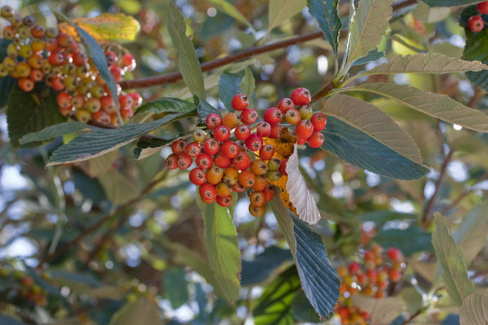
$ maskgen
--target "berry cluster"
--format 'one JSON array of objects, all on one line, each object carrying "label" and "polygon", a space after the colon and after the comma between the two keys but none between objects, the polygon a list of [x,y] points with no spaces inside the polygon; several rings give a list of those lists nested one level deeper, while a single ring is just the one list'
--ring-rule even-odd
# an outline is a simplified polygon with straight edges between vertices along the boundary
[{"label": "berry cluster", "polygon": [[[468,20],[467,25],[470,30],[475,33],[478,32],[482,31],[485,27],[485,23],[482,17],[478,15],[472,15]],[[476,6],[477,10],[479,14],[484,15],[488,14],[488,1],[483,1],[485,2],[478,3]]]},{"label": "berry cluster", "polygon": [[324,136],[320,131],[324,129],[326,124],[326,117],[320,113],[314,114],[309,104],[311,99],[310,92],[304,88],[298,88],[291,94],[291,98],[285,98],[280,101],[277,107],[271,107],[265,111],[263,121],[258,123],[258,115],[257,111],[249,107],[248,98],[240,93],[232,98],[231,105],[236,112],[229,112],[222,118],[219,114],[211,113],[206,119],[207,132],[203,130],[196,130],[193,135],[193,142],[188,143],[185,139],[178,139],[172,143],[172,153],[166,160],[167,167],[171,169],[189,169],[194,159],[197,167],[191,170],[189,175],[190,181],[199,187],[199,193],[203,202],[208,203],[216,202],[223,207],[229,206],[232,202],[231,192],[243,192],[246,188],[250,199],[249,212],[257,218],[265,212],[265,204],[275,195],[275,191],[269,182],[278,181],[283,175],[287,175],[286,170],[287,159],[278,159],[275,154],[275,147],[266,140],[279,138],[289,132],[288,127],[294,126],[298,144],[303,144],[307,142],[309,146],[316,148],[324,142]]},{"label": "berry cluster", "polygon": [[[20,270],[15,270],[8,266],[2,266],[0,269],[0,281],[4,284],[0,293],[0,303],[13,303],[19,305],[23,305],[26,307],[31,307],[35,305],[43,307],[47,304],[47,292],[38,285],[30,275]],[[44,273],[40,275],[43,277],[48,276]]]},{"label": "berry cluster", "polygon": [[[117,106],[104,80],[97,69],[80,44],[74,41],[69,34],[63,33],[57,28],[46,28],[35,23],[33,16],[22,16],[14,13],[13,9],[7,5],[0,8],[0,15],[11,23],[3,29],[3,38],[13,41],[7,46],[7,55],[0,64],[0,77],[10,76],[18,80],[18,86],[27,93],[33,90],[36,82],[43,82],[57,92],[57,102],[60,112],[67,117],[75,114],[77,120],[85,123],[92,119],[100,123],[118,125]],[[129,52],[119,56],[114,52],[108,50],[105,54],[110,72],[116,82],[122,81],[126,71],[132,71],[136,65],[134,58]],[[120,114],[125,121],[133,116],[133,109],[139,107],[142,102],[141,96],[134,92],[126,94],[118,88]]]},{"label": "berry cluster", "polygon": [[[402,270],[404,266],[403,260],[403,256],[400,250],[396,248],[389,248],[384,256],[382,247],[378,244],[374,244],[371,249],[363,252],[361,263],[356,262],[352,262],[347,266],[340,266],[337,270],[339,275],[342,279],[340,290],[340,297],[336,307],[336,312],[340,316],[342,325],[350,324],[359,325],[367,324],[370,315],[354,306],[351,300],[351,296],[359,294],[381,299],[387,296],[387,289],[391,283],[398,283],[402,278]],[[387,260],[385,264],[385,256]]]}]

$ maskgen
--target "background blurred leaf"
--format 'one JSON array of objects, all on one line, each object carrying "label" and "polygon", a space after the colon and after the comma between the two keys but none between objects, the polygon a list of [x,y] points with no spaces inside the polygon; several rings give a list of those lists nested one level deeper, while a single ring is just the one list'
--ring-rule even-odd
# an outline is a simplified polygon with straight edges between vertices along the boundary
[{"label": "background blurred leaf", "polygon": [[[407,257],[415,253],[423,251],[432,251],[431,236],[428,232],[416,226],[412,225],[404,230],[398,229],[391,229],[380,231],[376,237],[375,235],[375,241],[386,248],[393,247],[398,247]],[[411,240],[415,237],[415,241]]]},{"label": "background blurred leaf", "polygon": [[134,302],[129,302],[123,307],[114,315],[110,321],[109,325],[131,325],[135,324],[156,325],[162,325],[163,323],[160,316],[160,310],[156,304],[143,298],[141,298]]},{"label": "background blurred leaf", "polygon": [[145,103],[137,110],[138,114],[146,113],[147,112],[151,112],[156,114],[163,113],[185,113],[190,112],[195,110],[195,104],[178,98],[164,97]]},{"label": "background blurred leaf", "polygon": [[395,297],[388,297],[381,299],[375,299],[375,298],[362,295],[356,295],[350,298],[355,305],[365,311],[371,315],[370,322],[371,324],[384,325],[389,325],[399,314],[402,310],[405,305],[403,299]]},{"label": "background blurred leaf", "polygon": [[302,11],[302,10],[306,5],[306,0],[269,0],[268,21],[267,35],[276,27],[287,21],[289,19]]},{"label": "background blurred leaf", "polygon": [[289,250],[282,249],[275,246],[271,246],[262,253],[258,255],[251,261],[242,260],[241,285],[244,286],[258,284],[264,281],[277,269],[283,264],[288,261],[291,261],[293,258]]}]

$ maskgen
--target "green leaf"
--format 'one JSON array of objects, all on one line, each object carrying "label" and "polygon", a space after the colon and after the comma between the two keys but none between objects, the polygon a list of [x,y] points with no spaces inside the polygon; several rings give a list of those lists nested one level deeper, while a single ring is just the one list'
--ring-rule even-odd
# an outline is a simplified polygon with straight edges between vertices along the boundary
[{"label": "green leaf", "polygon": [[451,299],[459,306],[461,306],[464,298],[465,298],[474,292],[474,286],[473,282],[469,280],[467,271],[463,259],[463,253],[461,248],[457,246],[451,236],[444,217],[439,213],[435,213],[435,223],[436,227],[432,235],[432,241],[437,259],[441,266],[443,272],[442,274],[447,291]]},{"label": "green leaf", "polygon": [[488,115],[464,105],[446,95],[429,92],[424,91],[414,87],[392,83],[379,83],[377,84],[364,84],[356,87],[348,88],[346,90],[363,91],[370,92],[394,100],[411,108],[446,122],[459,125],[471,130],[484,132],[488,132]]},{"label": "green leaf", "polygon": [[361,222],[371,221],[375,223],[377,228],[382,228],[384,224],[389,221],[400,220],[404,220],[408,221],[413,222],[417,220],[417,215],[408,213],[402,213],[395,211],[383,210],[385,211],[377,211],[367,212],[358,216]]},{"label": "green leaf", "polygon": [[209,2],[213,4],[216,8],[226,14],[240,22],[246,25],[253,30],[254,30],[252,25],[241,12],[238,11],[233,5],[228,2],[224,0],[209,0]]},{"label": "green leaf", "polygon": [[405,305],[405,301],[403,299],[396,297],[389,297],[381,299],[375,299],[375,298],[362,295],[356,295],[351,297],[352,302],[355,306],[360,308],[366,312],[371,315],[370,324],[390,324],[400,313]]},{"label": "green leaf", "polygon": [[321,320],[311,305],[303,291],[298,291],[295,295],[291,303],[292,314],[299,320],[306,322],[313,323],[320,323]]},{"label": "green leaf", "polygon": [[213,113],[217,114],[221,116],[220,111],[219,111],[211,105],[204,99],[199,97],[197,97],[198,101],[197,108],[197,113],[201,123],[205,124],[206,119],[209,114]]},{"label": "green leaf", "polygon": [[292,266],[279,275],[280,276],[268,286],[262,295],[258,300],[256,306],[253,310],[254,323],[257,325],[291,325],[295,323],[291,310],[291,303],[296,293],[300,288],[300,281],[295,267]]},{"label": "green leaf", "polygon": [[59,21],[65,22],[74,27],[85,44],[88,50],[90,56],[95,66],[99,71],[103,79],[106,83],[115,102],[118,106],[119,101],[118,100],[117,89],[114,78],[110,72],[108,66],[104,52],[99,45],[95,39],[82,28],[75,24],[60,12],[51,8],[52,11],[58,20]]},{"label": "green leaf", "polygon": [[183,16],[175,4],[170,3],[168,7],[168,13],[167,18],[168,26],[168,30],[174,45],[178,52],[178,61],[179,69],[183,77],[185,83],[193,95],[197,95],[205,99],[205,90],[203,76],[193,44],[186,36],[186,25]]},{"label": "green leaf", "polygon": [[221,290],[229,302],[233,302],[238,299],[240,287],[240,283],[241,261],[236,229],[229,215],[228,209],[221,207],[216,204],[205,204],[197,197],[204,220],[204,227],[205,237],[210,264],[218,281]]},{"label": "green leaf", "polygon": [[109,323],[109,325],[131,325],[135,324],[154,325],[162,325],[163,323],[160,314],[161,312],[158,306],[154,303],[144,298],[140,298],[135,302],[131,302],[127,303],[118,311],[114,314]]},{"label": "green leaf", "polygon": [[195,104],[178,98],[164,97],[146,103],[141,106],[138,110],[138,114],[150,112],[157,114],[162,113],[185,113],[190,112],[195,110],[196,106]]},{"label": "green leaf", "polygon": [[139,124],[128,124],[116,129],[97,129],[91,132],[81,134],[71,141],[54,151],[49,160],[48,166],[86,160],[100,156],[106,153],[117,149],[137,139],[141,136],[164,125],[179,119],[193,115],[193,112],[183,114],[169,114],[158,120],[149,123]]},{"label": "green leaf", "polygon": [[253,98],[255,97],[254,93],[255,87],[255,80],[252,72],[247,66],[245,69],[245,73],[244,77],[240,86],[241,92],[242,94],[246,95],[248,99],[251,106],[253,105]]},{"label": "green leaf", "polygon": [[138,196],[138,191],[134,189],[134,184],[128,181],[125,176],[120,173],[116,170],[113,169],[108,172],[98,177],[108,199],[110,199],[114,205],[121,205]]},{"label": "green leaf", "polygon": [[409,135],[404,132],[388,115],[375,106],[355,97],[340,95],[336,94],[327,100],[323,107],[325,114],[333,116],[364,132],[383,144],[402,155],[406,158],[421,165],[422,161],[419,150]]},{"label": "green leaf", "polygon": [[280,25],[292,17],[301,12],[306,5],[306,0],[270,0],[269,4],[268,17],[268,24],[267,35],[276,27]]},{"label": "green leaf", "polygon": [[5,315],[0,315],[0,323],[4,325],[26,325],[26,323],[21,322],[15,319]]},{"label": "green leaf", "polygon": [[294,236],[293,223],[290,212],[285,206],[279,197],[275,196],[269,203],[272,210],[276,218],[280,228],[290,249],[290,251],[295,261],[296,261],[296,240]]},{"label": "green leaf", "polygon": [[232,98],[236,95],[241,93],[241,84],[243,81],[243,76],[240,74],[223,73],[220,78],[218,89],[219,91],[219,95],[220,99],[228,111],[233,111],[231,104]]},{"label": "green leaf", "polygon": [[188,288],[187,287],[187,282],[185,278],[185,272],[183,268],[177,267],[169,267],[166,271],[164,278],[164,288],[165,298],[171,302],[173,309],[176,309],[180,307],[189,300]]},{"label": "green leaf", "polygon": [[346,68],[346,73],[351,63],[367,55],[371,51],[376,49],[387,29],[392,13],[391,0],[361,0],[351,23],[350,24],[350,31],[349,35]]},{"label": "green leaf", "polygon": [[320,27],[323,32],[325,37],[332,47],[335,56],[337,57],[338,47],[338,42],[339,34],[341,27],[341,21],[338,14],[337,8],[338,4],[338,0],[307,0],[307,4],[311,15],[318,21]]},{"label": "green leaf", "polygon": [[104,174],[114,168],[112,166],[117,156],[117,151],[113,151],[98,157],[85,161],[77,163],[77,167],[78,166],[89,176],[93,178],[97,177]]},{"label": "green leaf", "polygon": [[258,284],[266,280],[270,275],[284,263],[292,260],[292,256],[289,250],[282,249],[275,246],[271,246],[262,253],[256,256],[254,260],[250,261],[242,261],[241,285],[245,286]]},{"label": "green leaf", "polygon": [[348,80],[347,82],[351,81],[360,77],[371,75],[380,74],[415,73],[422,73],[441,74],[457,72],[461,72],[485,70],[488,69],[488,66],[478,61],[471,61],[476,58],[469,58],[470,62],[462,59],[449,57],[440,53],[418,53],[418,54],[402,56],[395,56],[387,62],[377,66],[369,70],[359,74]]},{"label": "green leaf", "polygon": [[[431,238],[432,240],[431,234],[416,226],[413,225],[403,230],[401,229],[390,229],[379,232],[374,241],[386,248],[395,247],[400,249],[406,257],[418,252],[427,251],[432,251]],[[415,237],[415,241],[411,240]]]},{"label": "green leaf", "polygon": [[159,138],[153,138],[148,140],[144,139],[140,139],[136,144],[136,148],[134,148],[133,153],[135,158],[139,160],[139,159],[143,159],[148,157],[158,152],[163,148],[169,145],[176,140],[184,136],[180,136],[178,137],[173,137],[161,139]]},{"label": "green leaf", "polygon": [[[8,132],[12,147],[16,148],[20,147],[20,138],[27,134],[39,131],[49,126],[59,123],[65,122],[66,118],[59,113],[55,92],[53,90],[41,89],[37,86],[31,93],[26,93],[20,89],[16,84],[10,93],[7,105],[7,114]],[[31,147],[40,146],[40,142],[31,143],[27,147]]]},{"label": "green leaf", "polygon": [[371,51],[367,54],[367,55],[361,58],[356,60],[351,63],[351,66],[357,66],[365,64],[376,61],[384,57],[385,53],[383,52],[381,52],[376,49]]},{"label": "green leaf", "polygon": [[[460,20],[461,24],[465,26],[466,42],[462,58],[466,60],[478,60],[488,65],[488,35],[486,32],[472,33],[467,26],[467,22],[470,17],[478,14],[476,6],[469,6],[461,14]],[[482,88],[486,91],[488,90],[488,71],[475,72],[468,72],[466,75],[474,84]]]},{"label": "green leaf", "polygon": [[478,3],[483,2],[483,0],[420,0],[423,2],[427,4],[431,7],[445,7],[462,6],[466,6],[466,5]]},{"label": "green leaf", "polygon": [[54,138],[68,134],[76,133],[84,131],[90,131],[95,128],[95,127],[79,122],[68,122],[64,123],[61,123],[50,126],[43,129],[41,131],[28,133],[18,140],[21,145],[33,142],[40,141],[50,140]]},{"label": "green leaf", "polygon": [[339,296],[339,292],[340,280],[335,269],[331,264],[328,258],[322,239],[318,234],[311,230],[309,226],[295,217],[292,217],[294,225],[294,234],[297,246],[296,253],[296,265],[305,294],[317,313],[322,318],[327,318],[333,311]]},{"label": "green leaf", "polygon": [[356,128],[336,118],[329,116],[326,130],[323,131],[326,140],[321,148],[330,152],[349,163],[377,174],[392,178],[407,180],[417,179],[428,173],[429,169],[422,165],[408,159],[375,139],[363,131]]},{"label": "green leaf", "polygon": [[456,244],[462,248],[464,257],[463,261],[466,265],[470,264],[486,244],[487,240],[486,234],[488,233],[488,216],[486,213],[487,208],[485,204],[475,207],[463,218],[461,223],[452,236]]},{"label": "green leaf", "polygon": [[488,290],[473,293],[465,298],[461,307],[460,312],[460,325],[483,325],[488,324]]}]

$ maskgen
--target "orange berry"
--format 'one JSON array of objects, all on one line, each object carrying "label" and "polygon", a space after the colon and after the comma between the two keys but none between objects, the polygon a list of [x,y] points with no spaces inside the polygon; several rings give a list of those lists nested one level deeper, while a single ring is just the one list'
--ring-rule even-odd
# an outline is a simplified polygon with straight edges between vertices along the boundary
[{"label": "orange berry", "polygon": [[255,182],[256,176],[249,170],[243,170],[239,175],[238,179],[240,184],[245,187],[249,188],[253,186]]},{"label": "orange berry", "polygon": [[223,117],[223,125],[228,127],[231,130],[235,128],[240,122],[238,117],[236,113],[232,112],[228,113]]},{"label": "orange berry", "polygon": [[260,159],[255,159],[251,164],[251,172],[256,175],[265,175],[268,171],[268,165],[264,160]]},{"label": "orange berry", "polygon": [[251,205],[257,206],[259,207],[263,205],[264,205],[265,201],[264,194],[261,192],[254,192],[250,194],[250,199]]},{"label": "orange berry", "polygon": [[264,191],[268,184],[267,179],[268,178],[264,175],[257,175],[256,178],[254,185],[252,187],[253,190],[257,192],[261,192]]},{"label": "orange berry", "polygon": [[253,217],[258,217],[262,215],[263,215],[266,209],[265,209],[264,205],[261,206],[249,205],[249,211]]},{"label": "orange berry", "polygon": [[219,166],[214,166],[208,170],[207,173],[207,182],[214,185],[220,183],[223,177],[223,172],[222,168],[218,167]]},{"label": "orange berry", "polygon": [[34,82],[31,79],[27,78],[22,78],[18,80],[18,84],[21,89],[25,92],[29,92],[33,90],[34,86]]},{"label": "orange berry", "polygon": [[235,168],[231,166],[231,167],[226,168],[223,175],[223,182],[232,186],[233,186],[237,183],[239,174],[236,168]]},{"label": "orange berry", "polygon": [[231,194],[232,192],[232,186],[223,182],[221,182],[216,185],[216,192],[217,196],[224,197],[225,197]]}]

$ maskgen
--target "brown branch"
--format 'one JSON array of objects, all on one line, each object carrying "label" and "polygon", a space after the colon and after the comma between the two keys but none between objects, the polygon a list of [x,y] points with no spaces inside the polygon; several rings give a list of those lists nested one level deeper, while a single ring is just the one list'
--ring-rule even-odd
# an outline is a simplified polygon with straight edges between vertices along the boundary
[{"label": "brown branch", "polygon": [[435,184],[435,190],[432,196],[427,203],[422,216],[422,224],[427,227],[427,223],[431,220],[431,213],[435,202],[440,193],[441,186],[444,180],[447,171],[447,167],[452,157],[455,150],[454,148],[451,148],[444,159],[443,163],[440,170],[440,174]]},{"label": "brown branch", "polygon": [[440,211],[441,214],[444,214],[448,212],[455,207],[466,197],[473,192],[476,185],[479,184],[487,179],[488,179],[488,173],[486,173],[470,188],[465,190],[458,195],[451,203]]}]

